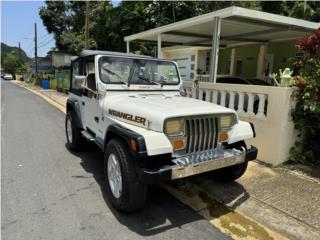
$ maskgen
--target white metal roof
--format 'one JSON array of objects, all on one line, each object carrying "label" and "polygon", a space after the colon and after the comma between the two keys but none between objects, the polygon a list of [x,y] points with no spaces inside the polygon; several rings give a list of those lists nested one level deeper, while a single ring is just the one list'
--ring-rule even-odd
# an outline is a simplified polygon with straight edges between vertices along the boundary
[{"label": "white metal roof", "polygon": [[213,19],[217,17],[221,18],[221,23],[220,44],[226,46],[241,43],[266,43],[272,41],[278,41],[290,39],[295,39],[311,33],[315,30],[320,27],[320,23],[313,22],[264,12],[237,7],[230,7],[216,11],[181,21],[149,30],[128,36],[123,39],[126,41],[156,42],[158,34],[161,34],[161,40],[164,45],[184,44],[185,45],[209,46],[212,42],[213,26]]},{"label": "white metal roof", "polygon": [[118,56],[122,56],[129,57],[127,56],[135,57],[139,57],[139,58],[143,57],[147,58],[151,58],[150,56],[140,55],[133,54],[129,54],[121,52],[104,51],[100,50],[89,50],[85,49],[81,51],[79,55],[81,57],[85,57],[97,55],[109,55]]}]

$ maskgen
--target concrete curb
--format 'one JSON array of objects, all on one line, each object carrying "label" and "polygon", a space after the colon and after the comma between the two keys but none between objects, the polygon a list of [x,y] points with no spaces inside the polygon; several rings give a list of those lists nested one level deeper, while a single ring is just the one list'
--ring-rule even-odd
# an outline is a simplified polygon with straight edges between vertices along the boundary
[{"label": "concrete curb", "polygon": [[63,105],[57,101],[55,99],[44,94],[39,91],[32,89],[21,84],[17,81],[10,81],[16,85],[28,90],[44,99],[46,101],[50,104],[54,106],[64,113],[66,113],[66,106]]}]

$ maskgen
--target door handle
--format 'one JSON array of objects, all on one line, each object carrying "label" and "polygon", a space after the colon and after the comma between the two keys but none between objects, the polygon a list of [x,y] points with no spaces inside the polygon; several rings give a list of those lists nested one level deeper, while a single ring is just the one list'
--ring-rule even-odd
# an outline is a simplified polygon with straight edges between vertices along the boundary
[{"label": "door handle", "polygon": [[99,122],[99,118],[96,116],[95,115],[94,120],[97,122]]},{"label": "door handle", "polygon": [[82,100],[82,105],[85,106],[85,102],[83,101]]}]

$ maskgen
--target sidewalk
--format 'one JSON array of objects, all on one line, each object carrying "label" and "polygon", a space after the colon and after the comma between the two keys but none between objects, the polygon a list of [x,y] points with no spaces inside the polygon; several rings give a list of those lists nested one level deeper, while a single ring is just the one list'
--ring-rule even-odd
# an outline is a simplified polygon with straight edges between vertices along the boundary
[{"label": "sidewalk", "polygon": [[32,90],[46,97],[47,97],[60,105],[65,108],[66,107],[67,99],[67,94],[59,92],[55,90],[51,89],[42,89],[41,87],[28,84],[24,82],[18,81],[14,80],[16,81],[11,81],[16,84]]},{"label": "sidewalk", "polygon": [[[311,177],[295,170],[291,170],[287,167],[269,168],[255,161],[249,163],[249,166],[244,176],[233,183],[222,183],[216,182],[203,175],[190,178],[187,182],[187,186],[181,190],[180,194],[175,195],[193,208],[195,199],[197,199],[197,205],[202,207],[197,209],[202,216],[203,208],[205,208],[210,212],[212,207],[211,201],[225,204],[232,211],[238,213],[249,219],[253,219],[260,224],[291,239],[309,239],[316,240],[320,239],[320,179]],[[319,169],[312,173],[315,175],[319,174]]]},{"label": "sidewalk", "polygon": [[[226,230],[232,236],[232,231],[243,231],[245,239],[257,233],[253,221],[285,236],[290,239],[305,239],[316,240],[320,239],[320,170],[307,168],[302,171],[298,171],[292,166],[283,166],[275,168],[271,168],[262,164],[257,161],[249,162],[249,166],[244,176],[235,182],[227,184],[216,182],[210,179],[205,175],[188,178],[186,186],[181,189],[177,189],[170,187],[164,187],[181,201],[186,204],[205,217],[211,222],[216,218],[220,221],[218,224],[222,225],[221,221],[220,217],[233,212],[237,214],[232,223],[230,219],[223,226]],[[44,90],[39,87],[32,87],[32,90],[37,92],[51,99],[64,107],[66,106],[67,95],[53,90]],[[23,85],[27,88],[26,83],[16,82],[16,84]],[[236,230],[235,225],[239,227]],[[248,235],[250,231],[252,235]]]}]

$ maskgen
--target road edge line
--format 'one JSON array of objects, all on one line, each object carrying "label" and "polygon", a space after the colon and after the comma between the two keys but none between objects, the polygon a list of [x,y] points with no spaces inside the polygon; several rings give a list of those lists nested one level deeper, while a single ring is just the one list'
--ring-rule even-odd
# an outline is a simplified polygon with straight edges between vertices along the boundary
[{"label": "road edge line", "polygon": [[33,93],[39,96],[49,103],[58,109],[65,114],[66,114],[66,107],[60,103],[59,103],[54,99],[45,95],[38,91],[22,85],[16,82],[12,81],[10,81],[14,84],[28,90]]}]

